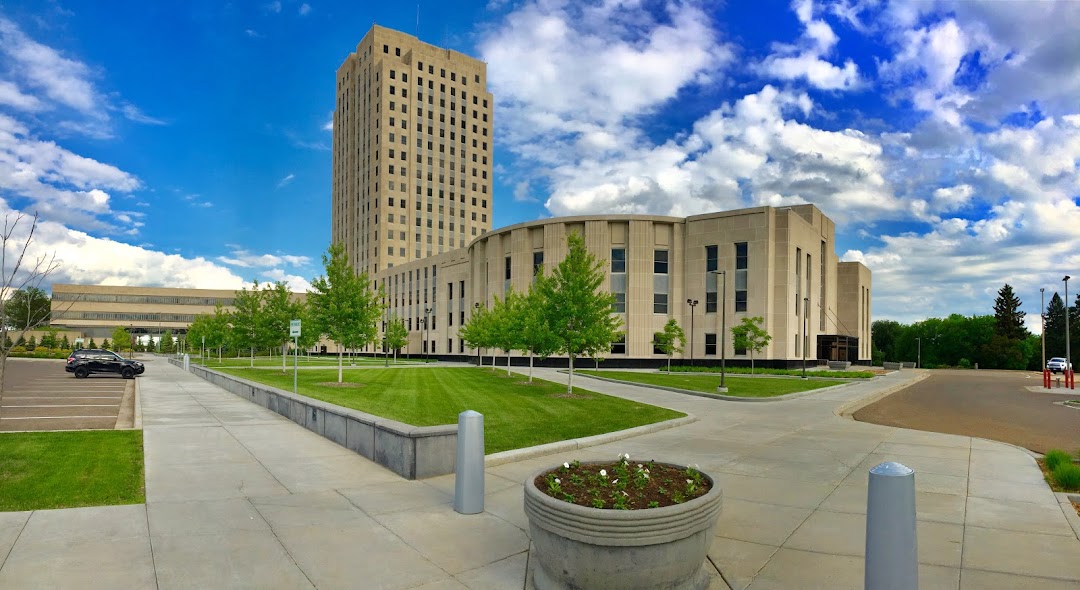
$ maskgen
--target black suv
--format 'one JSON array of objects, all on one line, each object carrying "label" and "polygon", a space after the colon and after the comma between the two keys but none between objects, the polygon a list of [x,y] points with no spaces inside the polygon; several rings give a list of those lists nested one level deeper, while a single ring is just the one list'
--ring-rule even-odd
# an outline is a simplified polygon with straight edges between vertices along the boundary
[{"label": "black suv", "polygon": [[79,349],[72,352],[67,359],[65,370],[74,374],[78,378],[84,378],[93,373],[117,373],[126,379],[131,379],[144,372],[145,368],[144,364],[138,361],[126,359],[112,351],[101,349]]}]

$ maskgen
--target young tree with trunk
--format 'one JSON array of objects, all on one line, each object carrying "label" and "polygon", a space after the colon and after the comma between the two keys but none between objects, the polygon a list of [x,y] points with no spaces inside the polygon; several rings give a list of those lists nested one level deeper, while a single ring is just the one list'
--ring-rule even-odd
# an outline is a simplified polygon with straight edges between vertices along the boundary
[{"label": "young tree with trunk", "polygon": [[482,348],[488,348],[492,346],[492,338],[491,329],[492,319],[491,314],[486,307],[483,306],[475,308],[469,320],[464,325],[459,328],[458,333],[459,338],[466,343],[466,345],[477,350],[478,360],[478,366],[482,366],[482,359],[480,352]]},{"label": "young tree with trunk", "polygon": [[674,353],[681,352],[685,343],[685,334],[675,318],[671,318],[665,325],[662,331],[654,334],[654,345],[667,356],[667,366],[668,372],[670,375],[671,359]]},{"label": "young tree with trunk", "polygon": [[[5,218],[0,237],[0,298],[5,302],[0,308],[0,385],[0,391],[4,390],[4,378],[7,359],[12,347],[8,343],[12,341],[9,334],[17,334],[15,340],[23,339],[26,331],[31,330],[48,322],[50,314],[43,311],[40,306],[30,304],[24,309],[19,301],[41,301],[34,294],[42,292],[41,285],[60,265],[53,253],[35,255],[32,246],[39,219],[37,213],[30,217],[21,213],[10,213]],[[17,293],[25,294],[16,298]]]},{"label": "young tree with trunk", "polygon": [[383,309],[383,293],[373,288],[366,272],[356,273],[347,259],[343,244],[332,244],[322,259],[326,274],[318,277],[312,282],[312,290],[309,294],[308,303],[317,331],[338,343],[339,349],[338,383],[343,381],[343,348],[362,348],[378,339],[378,325]]},{"label": "young tree with trunk", "polygon": [[260,314],[262,306],[262,294],[257,281],[253,280],[250,291],[245,287],[235,293],[233,302],[234,310],[230,315],[231,323],[230,340],[236,344],[238,349],[249,349],[250,367],[254,367],[254,351],[261,343],[261,321]]},{"label": "young tree with trunk", "polygon": [[[292,299],[292,294],[288,289],[286,283],[279,281],[265,286],[262,291],[262,306],[260,311],[261,327],[261,333],[266,339],[267,346],[280,346],[282,353],[282,373],[287,372],[286,362],[288,346],[292,339],[289,335],[290,324],[291,320],[300,319],[301,305]],[[303,323],[301,323],[301,332],[303,332]]]},{"label": "young tree with trunk", "polygon": [[600,288],[606,279],[605,265],[587,250],[582,236],[575,232],[568,236],[568,254],[554,269],[550,279],[537,283],[544,306],[541,312],[558,340],[556,352],[567,354],[569,361],[569,376],[566,393],[571,393],[575,358],[585,352],[608,348],[620,335],[621,320],[610,313],[616,297]]},{"label": "young tree with trunk", "polygon": [[397,361],[398,351],[408,343],[408,331],[404,319],[399,317],[395,314],[391,314],[387,322],[387,326],[384,335],[385,336],[387,349],[393,351],[395,365]]},{"label": "young tree with trunk", "polygon": [[131,343],[131,335],[125,327],[121,326],[118,326],[113,330],[112,335],[113,345],[116,351],[121,353],[125,350],[129,350],[132,348]]},{"label": "young tree with trunk", "polygon": [[[501,300],[496,296],[490,317],[493,347],[502,349],[506,355],[506,365],[507,375],[510,376],[510,359],[511,351],[520,347],[521,340],[520,336],[523,311],[521,297],[511,288]],[[493,371],[494,369],[494,354],[493,356]]]},{"label": "young tree with trunk", "polygon": [[[534,357],[539,356],[542,360],[556,351],[559,343],[557,336],[552,330],[544,315],[534,311],[544,309],[541,290],[534,283],[524,297],[522,303],[523,311],[519,320],[520,334],[520,346],[529,356],[529,383],[533,382],[533,373]],[[536,276],[536,284],[546,280],[542,273]]]},{"label": "young tree with trunk", "polygon": [[751,363],[751,375],[754,374],[755,353],[760,353],[768,345],[772,338],[761,325],[764,321],[762,316],[742,318],[741,323],[731,329],[734,348],[743,349],[750,351]]}]

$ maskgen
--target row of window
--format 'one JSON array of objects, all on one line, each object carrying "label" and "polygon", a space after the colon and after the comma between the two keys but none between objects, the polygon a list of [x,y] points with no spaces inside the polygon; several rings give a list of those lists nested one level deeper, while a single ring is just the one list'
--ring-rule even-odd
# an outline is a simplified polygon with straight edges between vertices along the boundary
[{"label": "row of window", "polygon": [[195,314],[144,313],[126,312],[95,312],[73,311],[57,311],[52,313],[52,319],[81,320],[112,320],[124,322],[129,321],[160,322],[179,322],[190,323],[195,321]]},{"label": "row of window", "polygon": [[56,301],[73,301],[107,303],[159,304],[214,306],[219,304],[223,306],[230,306],[234,303],[232,298],[213,298],[189,296],[128,295],[119,294],[73,293],[60,292],[53,294],[52,299]]}]

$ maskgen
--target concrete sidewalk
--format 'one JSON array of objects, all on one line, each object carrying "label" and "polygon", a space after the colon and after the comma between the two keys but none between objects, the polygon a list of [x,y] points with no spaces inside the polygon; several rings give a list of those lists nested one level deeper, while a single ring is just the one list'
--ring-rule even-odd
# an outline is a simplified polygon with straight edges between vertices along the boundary
[{"label": "concrete sidewalk", "polygon": [[[574,382],[593,390],[687,411],[701,418],[695,423],[587,449],[498,465],[487,470],[485,514],[462,516],[452,511],[453,475],[410,482],[266,410],[163,363],[139,380],[145,435],[147,504],[0,514],[0,588],[76,587],[81,588],[527,588],[528,540],[521,481],[535,469],[574,459],[612,459],[618,454],[698,465],[719,477],[726,499],[710,558],[724,577],[714,576],[713,588],[861,588],[867,470],[883,460],[899,460],[917,470],[921,588],[1080,588],[1080,543],[1030,455],[1008,445],[859,423],[834,415],[838,406],[910,380],[916,372],[908,371],[794,400],[765,404],[716,401],[577,377]],[[536,369],[537,377],[565,382],[566,376],[550,369]]]}]

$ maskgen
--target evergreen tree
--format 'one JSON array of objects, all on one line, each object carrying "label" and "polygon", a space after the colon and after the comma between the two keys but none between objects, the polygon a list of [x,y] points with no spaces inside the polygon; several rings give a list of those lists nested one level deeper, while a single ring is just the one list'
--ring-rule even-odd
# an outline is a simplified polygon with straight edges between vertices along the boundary
[{"label": "evergreen tree", "polygon": [[1061,297],[1055,292],[1047,305],[1044,332],[1045,332],[1046,352],[1048,358],[1065,356],[1065,307]]},{"label": "evergreen tree", "polygon": [[1009,340],[1021,340],[1026,338],[1028,333],[1024,323],[1026,313],[1019,310],[1022,303],[1014,293],[1012,287],[1007,283],[999,290],[994,307],[994,314],[996,322],[995,333]]},{"label": "evergreen tree", "polygon": [[69,339],[66,333],[62,338],[60,344],[60,348],[63,350],[67,350],[71,348],[71,344]]},{"label": "evergreen tree", "polygon": [[107,350],[111,350],[112,346],[108,338],[106,338],[103,342],[101,347]]},{"label": "evergreen tree", "polygon": [[32,334],[26,344],[26,348],[29,352],[35,349],[37,345],[36,343],[36,339]]},{"label": "evergreen tree", "polygon": [[167,354],[175,352],[176,345],[171,330],[167,330],[162,336],[160,342],[161,352]]}]

